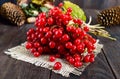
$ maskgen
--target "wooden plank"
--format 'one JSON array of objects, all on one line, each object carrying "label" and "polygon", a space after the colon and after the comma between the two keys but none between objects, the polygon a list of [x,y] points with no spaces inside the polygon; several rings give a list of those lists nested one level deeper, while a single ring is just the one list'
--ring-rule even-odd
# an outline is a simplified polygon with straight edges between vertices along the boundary
[{"label": "wooden plank", "polygon": [[95,58],[95,62],[90,64],[81,75],[82,76],[78,76],[71,74],[70,77],[67,78],[53,72],[52,71],[51,78],[49,79],[59,79],[57,78],[62,79],[115,79],[115,78],[109,67],[109,66],[104,56],[103,52],[102,52]]},{"label": "wooden plank", "polygon": [[[80,7],[84,7],[84,1],[82,0],[69,0],[72,2],[80,6]],[[57,5],[61,2],[65,1],[63,0],[55,0],[54,4]]]},{"label": "wooden plank", "polygon": [[119,79],[120,77],[120,63],[119,59],[120,55],[120,26],[112,26],[114,27],[107,28],[110,33],[113,37],[117,38],[117,41],[112,41],[108,39],[100,38],[101,39],[101,43],[105,44],[104,45],[104,48],[103,48],[105,56],[106,56],[107,61],[108,61],[111,68],[115,75],[116,79]]},{"label": "wooden plank", "polygon": [[1,24],[0,25],[0,50],[4,49],[11,41],[14,37],[17,32],[17,27],[13,27]]},{"label": "wooden plank", "polygon": [[[118,78],[120,78],[119,73],[120,75],[120,63],[119,59],[120,53],[119,54],[120,50],[119,47],[120,49],[120,26],[111,26],[113,27],[108,27],[107,29],[113,37],[117,38],[117,41],[113,41],[100,37],[98,38],[102,41],[100,42],[104,44],[103,52],[104,51],[103,53],[108,63],[111,70],[115,77],[116,78],[120,79]],[[89,10],[85,10],[85,12],[87,15],[87,17],[92,16],[92,20],[93,20],[92,24],[96,24],[97,23],[96,20],[97,15],[96,17],[98,10],[94,10],[93,12],[90,8]]]},{"label": "wooden plank", "polygon": [[[97,9],[101,10],[107,8],[115,6],[119,6],[120,4],[120,0],[83,0],[83,3],[78,4],[81,5],[83,5],[82,9],[83,8],[90,9]],[[77,0],[73,1],[76,2],[76,1]],[[82,0],[80,0],[80,1],[81,1]],[[84,2],[84,5],[83,4]]]},{"label": "wooden plank", "polygon": [[10,61],[4,63],[7,63],[6,67],[4,64],[4,66],[1,70],[0,73],[1,71],[0,78],[3,79],[10,79],[8,78],[13,79],[49,79],[50,73],[51,72],[47,69],[39,67],[37,67],[31,64],[24,62],[20,61],[10,58],[7,59]]},{"label": "wooden plank", "polygon": [[[99,9],[99,10],[107,8],[114,6],[119,6],[120,4],[120,0],[69,0],[72,2],[78,5],[82,8],[89,9]],[[64,0],[55,0],[55,4],[57,4],[63,1]]]},{"label": "wooden plank", "polygon": [[31,64],[24,62],[13,59],[10,57],[9,58],[6,54],[6,56],[0,56],[0,63],[1,61],[0,68],[0,79],[36,79],[34,78],[41,79],[49,79],[50,73],[51,72],[47,69],[39,67],[37,67]]},{"label": "wooden plank", "polygon": [[[33,24],[27,24],[20,28],[16,27],[10,27],[7,25],[0,25],[0,47],[1,45],[0,50],[0,79],[36,79],[34,78],[41,79],[49,79],[50,74],[50,70],[43,68],[34,66],[34,65],[21,61],[16,60],[4,54],[3,51],[14,46],[18,45],[22,43],[26,40],[26,30],[27,32],[28,28],[33,27]],[[2,29],[4,30],[1,30]]]}]

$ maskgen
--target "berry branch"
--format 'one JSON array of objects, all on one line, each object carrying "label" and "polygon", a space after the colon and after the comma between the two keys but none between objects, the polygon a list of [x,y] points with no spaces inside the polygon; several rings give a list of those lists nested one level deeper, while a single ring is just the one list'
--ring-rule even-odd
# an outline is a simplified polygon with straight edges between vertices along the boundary
[{"label": "berry branch", "polygon": [[[70,8],[67,9],[67,12],[63,13],[61,8],[59,7],[55,7],[51,9],[46,13],[40,13],[36,19],[35,26],[37,27],[34,29],[32,28],[28,30],[27,35],[27,40],[26,49],[30,50],[32,54],[36,57],[38,57],[43,54],[47,54],[51,55],[49,59],[50,62],[52,62],[56,60],[54,59],[58,57],[66,59],[69,63],[75,67],[81,67],[84,62],[86,63],[90,62],[94,62],[94,52],[96,40],[90,35],[87,32],[89,31],[89,27],[87,26],[82,27],[83,23],[84,22],[80,19],[74,19],[71,15],[72,9]],[[56,62],[54,65],[53,69],[58,70],[60,70],[62,66],[60,62]]]}]

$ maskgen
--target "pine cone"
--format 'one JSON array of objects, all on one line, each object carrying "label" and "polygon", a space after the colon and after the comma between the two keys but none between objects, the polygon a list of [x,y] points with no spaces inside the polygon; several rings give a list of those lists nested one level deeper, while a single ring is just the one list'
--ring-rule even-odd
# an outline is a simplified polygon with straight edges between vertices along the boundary
[{"label": "pine cone", "polygon": [[111,7],[113,8],[106,9],[102,11],[98,14],[98,18],[96,19],[98,19],[98,23],[102,25],[107,26],[119,25],[120,23],[120,6],[115,6],[117,7]]},{"label": "pine cone", "polygon": [[3,4],[0,8],[0,15],[4,18],[8,20],[12,23],[18,26],[20,26],[24,24],[26,19],[25,15],[21,8],[18,6],[10,2],[7,2]]}]

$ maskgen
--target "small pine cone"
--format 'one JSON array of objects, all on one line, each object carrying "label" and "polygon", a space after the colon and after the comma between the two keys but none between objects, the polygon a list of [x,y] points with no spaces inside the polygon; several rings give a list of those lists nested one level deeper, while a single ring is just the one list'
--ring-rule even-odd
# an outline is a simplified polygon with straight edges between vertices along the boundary
[{"label": "small pine cone", "polygon": [[25,14],[24,13],[20,7],[10,2],[7,2],[3,4],[0,8],[0,15],[4,18],[8,20],[12,23],[18,26],[20,26],[24,24],[26,20]]},{"label": "small pine cone", "polygon": [[117,7],[114,7],[107,9],[104,10],[99,13],[97,19],[99,24],[106,26],[108,26],[119,25],[120,23],[120,6],[115,6]]}]

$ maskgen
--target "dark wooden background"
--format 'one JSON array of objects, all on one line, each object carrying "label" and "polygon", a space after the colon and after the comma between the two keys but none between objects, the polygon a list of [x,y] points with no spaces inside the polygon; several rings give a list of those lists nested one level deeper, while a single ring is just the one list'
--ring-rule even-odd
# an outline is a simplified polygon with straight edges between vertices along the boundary
[{"label": "dark wooden background", "polygon": [[[107,29],[113,37],[117,38],[117,41],[112,41],[108,39],[99,37],[96,38],[99,38],[101,43],[105,45],[104,46],[99,55],[95,58],[95,62],[89,65],[82,74],[81,76],[77,76],[72,74],[69,75],[71,76],[67,78],[53,72],[47,69],[39,67],[37,67],[31,64],[21,61],[11,58],[11,57],[4,54],[4,51],[7,50],[7,49],[20,44],[24,42],[26,38],[26,31],[31,27],[33,27],[33,24],[26,24],[21,27],[17,27],[8,23],[0,18],[0,79],[120,79],[120,25],[107,28]],[[70,0],[73,2],[77,4],[84,9],[85,12],[87,16],[92,16],[93,18],[93,22],[91,23],[95,24],[96,22],[96,14],[97,16],[96,10],[100,10],[114,6],[120,5],[120,0]],[[62,1],[63,0],[56,0],[55,4],[56,4]]]}]

